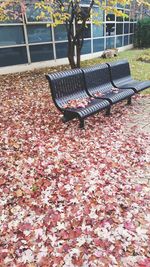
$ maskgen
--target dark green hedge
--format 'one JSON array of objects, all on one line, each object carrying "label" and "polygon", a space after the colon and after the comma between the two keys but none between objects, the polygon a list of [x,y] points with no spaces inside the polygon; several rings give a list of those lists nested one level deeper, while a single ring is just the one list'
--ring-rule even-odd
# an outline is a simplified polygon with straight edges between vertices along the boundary
[{"label": "dark green hedge", "polygon": [[135,38],[134,43],[136,47],[141,48],[146,48],[150,47],[150,18],[146,18],[141,20],[140,20],[137,22],[135,34]]}]

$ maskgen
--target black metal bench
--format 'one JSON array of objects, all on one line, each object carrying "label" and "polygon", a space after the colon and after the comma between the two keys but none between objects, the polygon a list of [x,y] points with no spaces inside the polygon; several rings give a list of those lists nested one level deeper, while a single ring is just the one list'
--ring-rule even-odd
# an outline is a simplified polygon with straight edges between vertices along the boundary
[{"label": "black metal bench", "polygon": [[90,96],[101,99],[105,99],[109,101],[111,103],[109,104],[114,104],[125,99],[129,100],[126,102],[129,104],[131,104],[131,98],[134,94],[134,91],[131,89],[116,89],[112,84],[110,78],[110,72],[108,67],[107,64],[102,64],[98,65],[82,69],[85,79],[87,92]]},{"label": "black metal bench", "polygon": [[[59,72],[54,73],[46,75],[47,80],[48,79],[50,86],[52,98],[56,106],[63,114],[63,119],[62,117],[63,122],[66,122],[73,119],[77,117],[79,119],[81,128],[84,127],[84,119],[89,116],[98,112],[103,109],[107,108],[107,114],[111,113],[110,112],[110,104],[107,100],[103,99],[94,99],[90,98],[85,89],[85,82],[83,73],[81,69],[73,69],[75,70],[70,70]],[[69,106],[68,102],[79,100],[84,101],[86,98],[87,105],[80,107],[73,106]]]},{"label": "black metal bench", "polygon": [[111,79],[113,86],[122,89],[128,89],[128,88],[132,89],[137,93],[145,89],[150,87],[150,80],[148,81],[142,81],[134,80],[131,76],[130,68],[129,64],[127,60],[122,60],[120,61],[108,63],[107,64],[109,68],[111,76]]}]

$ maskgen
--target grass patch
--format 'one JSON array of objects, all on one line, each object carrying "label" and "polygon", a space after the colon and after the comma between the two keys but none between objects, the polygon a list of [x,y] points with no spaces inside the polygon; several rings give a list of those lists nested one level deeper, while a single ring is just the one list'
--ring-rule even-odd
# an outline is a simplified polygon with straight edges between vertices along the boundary
[{"label": "grass patch", "polygon": [[137,61],[141,61],[146,63],[150,63],[150,49],[146,49],[146,51],[145,49],[137,59]]}]

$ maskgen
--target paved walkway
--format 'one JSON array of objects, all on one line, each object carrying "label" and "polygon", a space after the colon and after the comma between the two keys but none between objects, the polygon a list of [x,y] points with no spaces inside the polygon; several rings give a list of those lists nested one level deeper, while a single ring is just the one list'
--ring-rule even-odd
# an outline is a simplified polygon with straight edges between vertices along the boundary
[{"label": "paved walkway", "polygon": [[144,183],[146,182],[150,187],[150,96],[146,96],[148,97],[143,97],[136,99],[136,112],[133,114],[132,115],[131,121],[127,124],[127,130],[129,133],[130,135],[130,130],[134,128],[137,132],[138,135],[138,132],[145,134],[147,138],[147,145],[148,143],[147,150],[147,159],[145,165],[145,167],[142,173],[140,173],[140,178],[138,182],[140,183]]},{"label": "paved walkway", "polygon": [[131,126],[138,125],[138,130],[144,133],[149,134],[150,134],[150,97],[144,97],[139,99],[138,100],[139,112],[133,116],[133,121],[129,125]]}]

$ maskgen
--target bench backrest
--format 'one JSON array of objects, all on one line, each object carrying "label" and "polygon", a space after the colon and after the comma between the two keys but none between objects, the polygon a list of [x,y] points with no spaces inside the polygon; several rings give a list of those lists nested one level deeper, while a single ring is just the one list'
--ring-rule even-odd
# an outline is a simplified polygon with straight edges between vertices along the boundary
[{"label": "bench backrest", "polygon": [[131,79],[131,75],[130,68],[129,64],[127,60],[119,60],[121,61],[107,63],[110,69],[111,80],[115,83],[116,82],[118,83],[124,81],[122,80],[127,80]]},{"label": "bench backrest", "polygon": [[109,69],[107,65],[108,64],[99,64],[94,66],[82,69],[82,70],[84,74],[85,79],[86,87],[89,93],[93,94],[93,93],[97,92],[97,88],[101,89],[98,91],[106,92],[104,91],[110,90],[111,87],[112,89],[112,85],[110,81],[110,76]]},{"label": "bench backrest", "polygon": [[85,88],[85,83],[83,74],[81,69],[74,69],[72,70],[68,70],[60,72],[58,72],[46,75],[46,77],[48,80],[50,84],[50,87],[53,100],[57,108],[61,109],[68,100],[81,98],[82,97],[87,97],[86,91]]}]

